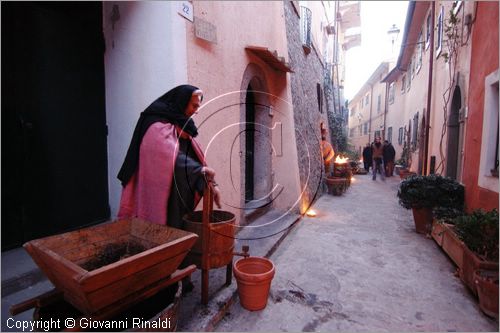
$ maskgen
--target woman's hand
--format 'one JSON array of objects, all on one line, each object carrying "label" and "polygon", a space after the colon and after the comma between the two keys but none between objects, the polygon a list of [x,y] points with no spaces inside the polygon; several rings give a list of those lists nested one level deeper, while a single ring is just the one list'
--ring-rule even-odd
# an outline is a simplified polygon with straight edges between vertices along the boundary
[{"label": "woman's hand", "polygon": [[221,208],[221,204],[220,197],[221,199],[220,190],[218,188],[218,186],[214,186],[213,189],[214,201],[218,208],[220,209]]},{"label": "woman's hand", "polygon": [[205,166],[201,169],[201,173],[206,176],[207,181],[213,181],[213,180],[215,176],[215,170],[209,167]]}]

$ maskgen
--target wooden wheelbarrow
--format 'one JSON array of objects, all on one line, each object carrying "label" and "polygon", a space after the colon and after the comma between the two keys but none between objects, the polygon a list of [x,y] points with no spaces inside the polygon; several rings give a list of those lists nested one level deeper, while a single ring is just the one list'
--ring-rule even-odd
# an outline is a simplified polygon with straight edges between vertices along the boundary
[{"label": "wooden wheelbarrow", "polygon": [[[111,317],[191,274],[196,268],[193,264],[181,270],[176,270],[198,237],[196,234],[163,225],[159,225],[137,219],[125,219],[58,235],[46,237],[28,242],[24,246],[35,262],[55,286],[55,290],[13,306],[10,311],[13,315],[37,306],[39,307],[58,298],[62,297],[85,315],[103,319]],[[99,261],[107,251],[113,262]],[[120,257],[114,255],[122,250]],[[136,249],[132,253],[131,248]]]}]

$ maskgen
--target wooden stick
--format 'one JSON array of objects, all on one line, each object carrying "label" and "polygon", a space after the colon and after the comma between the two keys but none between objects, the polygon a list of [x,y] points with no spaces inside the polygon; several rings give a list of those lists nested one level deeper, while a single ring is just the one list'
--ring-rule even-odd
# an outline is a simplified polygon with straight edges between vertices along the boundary
[{"label": "wooden stick", "polygon": [[208,302],[209,276],[209,272],[210,266],[209,260],[210,230],[210,221],[213,209],[213,189],[211,181],[207,181],[207,185],[204,192],[203,201],[202,229],[202,264],[201,262],[202,270],[202,304],[206,305]]}]

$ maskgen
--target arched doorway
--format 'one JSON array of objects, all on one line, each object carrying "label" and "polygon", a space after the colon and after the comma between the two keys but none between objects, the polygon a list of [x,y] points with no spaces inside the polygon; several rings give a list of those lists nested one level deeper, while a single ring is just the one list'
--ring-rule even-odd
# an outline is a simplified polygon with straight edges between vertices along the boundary
[{"label": "arched doorway", "polygon": [[255,97],[251,85],[248,85],[245,104],[245,185],[245,203],[251,202],[255,199],[254,186],[254,177],[255,155]]},{"label": "arched doorway", "polygon": [[272,201],[271,194],[273,182],[272,165],[271,120],[269,96],[264,73],[256,64],[249,64],[243,75],[241,94],[242,103],[241,109],[241,131],[246,133],[240,137],[241,156],[243,160],[241,162],[241,203],[244,208],[243,221],[260,215],[270,208]]},{"label": "arched doorway", "polygon": [[461,139],[462,135],[460,113],[462,104],[460,87],[456,86],[453,94],[450,112],[448,117],[447,130],[448,131],[447,142],[446,176],[455,179],[459,179],[459,175],[461,160],[461,148],[462,144]]}]

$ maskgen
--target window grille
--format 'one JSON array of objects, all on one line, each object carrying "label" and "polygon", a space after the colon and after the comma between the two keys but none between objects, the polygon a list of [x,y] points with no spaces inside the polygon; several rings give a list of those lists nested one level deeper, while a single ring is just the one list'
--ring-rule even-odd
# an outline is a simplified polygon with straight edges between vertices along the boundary
[{"label": "window grille", "polygon": [[300,5],[300,9],[301,13],[300,17],[301,23],[300,21],[301,31],[300,29],[301,35],[301,39],[303,47],[305,50],[310,52],[312,44],[311,27],[312,17],[312,13],[310,9],[306,7]]}]

